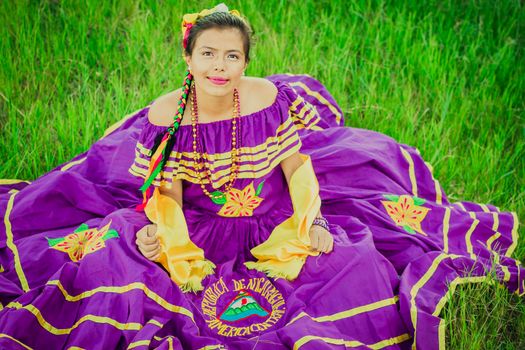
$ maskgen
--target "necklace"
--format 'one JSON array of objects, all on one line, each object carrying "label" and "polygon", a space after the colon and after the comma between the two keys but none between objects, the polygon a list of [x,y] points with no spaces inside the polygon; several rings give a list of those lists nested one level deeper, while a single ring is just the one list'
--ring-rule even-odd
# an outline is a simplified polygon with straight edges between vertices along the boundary
[{"label": "necklace", "polygon": [[233,95],[233,100],[234,104],[233,108],[232,127],[232,144],[231,155],[232,163],[230,169],[230,174],[228,184],[224,191],[217,190],[211,193],[207,190],[202,177],[201,170],[205,169],[205,175],[211,186],[213,188],[212,176],[210,168],[207,167],[205,163],[206,160],[202,153],[202,149],[199,140],[198,105],[194,82],[191,86],[191,92],[192,96],[191,100],[192,104],[191,109],[193,140],[193,154],[194,164],[200,186],[204,194],[210,198],[215,204],[222,204],[226,203],[226,193],[230,191],[237,177],[239,168],[237,164],[238,162],[237,155],[238,157],[237,140],[239,140],[240,130],[240,107],[238,90],[234,88]]}]

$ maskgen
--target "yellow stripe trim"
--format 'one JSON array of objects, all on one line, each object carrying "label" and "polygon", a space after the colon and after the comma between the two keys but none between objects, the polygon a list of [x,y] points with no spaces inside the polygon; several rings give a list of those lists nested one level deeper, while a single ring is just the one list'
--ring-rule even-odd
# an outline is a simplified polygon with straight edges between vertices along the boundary
[{"label": "yellow stripe trim", "polygon": [[519,223],[517,215],[515,212],[511,212],[513,219],[513,226],[511,236],[512,234],[512,242],[505,254],[506,257],[511,257],[517,245],[519,237],[518,230]]},{"label": "yellow stripe trim", "polygon": [[501,236],[502,235],[498,232],[497,232],[491,236],[487,241],[487,249],[491,251],[493,250],[492,247],[493,242]]},{"label": "yellow stripe trim", "polygon": [[498,231],[499,227],[499,216],[497,212],[493,212],[492,214],[493,218],[493,223],[492,230],[496,232]]},{"label": "yellow stripe trim", "polygon": [[488,209],[487,205],[483,204],[479,204],[483,212],[488,213],[490,212],[489,207]]},{"label": "yellow stripe trim", "polygon": [[151,342],[151,340],[139,340],[141,341],[136,341],[129,344],[127,348],[127,350],[130,350],[136,348],[140,346],[149,346]]},{"label": "yellow stripe trim", "polygon": [[199,350],[208,350],[221,349],[225,349],[224,345],[220,344],[216,345],[208,345],[198,349]]},{"label": "yellow stripe trim", "polygon": [[[256,172],[247,171],[251,165],[240,166],[237,178],[241,179],[260,178],[271,172],[282,160],[299,151],[301,145],[300,142],[298,144],[279,156],[271,160],[268,165],[263,163],[261,166],[253,167],[254,169],[261,168],[263,169]],[[195,183],[200,183],[196,174],[196,172],[189,171],[189,173],[183,172],[179,170],[176,175],[176,179],[180,179]],[[213,181],[216,175],[223,177],[214,182],[214,187],[219,187],[229,181],[228,175],[231,169],[224,169],[226,170],[211,175]],[[132,174],[143,178],[145,177],[142,173],[143,169],[138,168],[134,165],[128,170]],[[156,186],[171,186],[172,182],[164,178],[162,181],[156,180],[152,183]],[[207,178],[203,177],[201,181],[205,184],[209,183]],[[290,143],[294,140],[290,139]],[[262,168],[265,164],[266,168]],[[137,169],[142,172],[137,172]]]},{"label": "yellow stripe trim", "polygon": [[12,226],[9,217],[13,208],[14,198],[18,192],[16,190],[12,192],[7,205],[4,218],[4,222],[6,234],[6,245],[11,251],[13,255],[14,266],[22,288],[24,292],[28,291],[30,289],[24,272],[21,263],[18,250],[14,242],[14,238],[12,230]]},{"label": "yellow stripe trim", "polygon": [[479,223],[474,212],[469,212],[469,216],[473,219],[473,221],[470,227],[465,236],[465,239],[468,253],[472,259],[476,260],[476,256],[473,252],[472,238],[471,237],[475,229]]},{"label": "yellow stripe trim", "polygon": [[350,309],[330,315],[314,317],[310,316],[306,313],[302,312],[293,319],[286,324],[288,325],[296,321],[301,318],[306,316],[316,322],[322,322],[337,321],[345,318],[349,318],[359,314],[368,312],[376,310],[387,306],[394,305],[398,302],[399,298],[398,296],[394,296],[394,297],[382,300]]},{"label": "yellow stripe trim", "polygon": [[295,350],[299,349],[302,346],[311,341],[318,340],[322,341],[328,344],[343,345],[347,348],[354,348],[363,346],[372,349],[382,349],[388,346],[398,344],[410,339],[409,334],[402,334],[402,335],[395,337],[383,340],[373,344],[367,345],[361,342],[354,340],[347,340],[316,336],[312,335],[303,337],[296,341],[293,348]]},{"label": "yellow stripe trim", "polygon": [[322,104],[328,107],[332,113],[336,116],[336,122],[339,124],[341,120],[342,116],[336,108],[327,100],[320,94],[318,92],[311,90],[308,86],[303,83],[299,82],[295,82],[293,83],[289,83],[290,86],[298,86],[302,88],[307,94],[315,98]]},{"label": "yellow stripe trim", "polygon": [[108,317],[93,315],[89,314],[82,317],[70,328],[59,328],[55,327],[45,320],[38,308],[30,304],[23,306],[19,303],[14,302],[7,305],[6,307],[17,309],[25,309],[34,315],[42,328],[55,335],[66,335],[83,323],[89,321],[96,323],[110,325],[120,330],[132,330],[139,331],[143,326],[139,323],[122,323]]},{"label": "yellow stripe trim", "polygon": [[[292,119],[288,118],[276,129],[275,136],[269,136],[266,141],[256,146],[250,147],[238,147],[239,161],[256,161],[264,159],[265,153],[270,153],[270,150],[276,149],[280,142],[291,136],[298,138],[297,134],[293,135],[296,131]],[[220,153],[204,153],[200,155],[208,162],[205,163],[207,167],[211,167],[209,163],[211,161],[217,166],[229,164],[231,163],[231,151]],[[141,164],[148,166],[150,161],[137,157],[141,154],[149,158],[151,150],[147,148],[141,143],[137,143],[136,148],[141,153],[136,153],[136,160]],[[193,152],[180,152],[172,151],[170,157],[178,158],[185,157],[193,160],[194,155]],[[168,160],[166,166],[172,167],[178,163],[178,162]],[[278,135],[287,128],[289,128],[283,135]],[[269,149],[269,144],[274,144],[270,147]]]},{"label": "yellow stripe trim", "polygon": [[24,348],[29,350],[33,350],[32,348],[23,343],[17,339],[16,339],[11,336],[4,333],[0,333],[0,338],[7,338],[13,341],[18,344]]},{"label": "yellow stripe trim", "polygon": [[0,179],[0,185],[6,185],[15,184],[23,182],[30,184],[31,182],[26,180],[12,179]]},{"label": "yellow stripe trim", "polygon": [[60,170],[61,171],[66,171],[76,165],[83,163],[87,158],[87,156],[84,157],[78,160],[70,162],[62,167]]},{"label": "yellow stripe trim", "polygon": [[412,187],[412,194],[417,197],[418,195],[418,191],[415,172],[415,168],[413,160],[410,154],[404,148],[400,147],[400,149],[404,157],[407,161],[409,166],[409,175]]},{"label": "yellow stripe trim", "polygon": [[[46,284],[57,286],[67,301],[74,302],[90,297],[97,293],[111,293],[122,294],[134,290],[141,290],[149,298],[165,309],[174,313],[178,313],[187,316],[195,322],[191,311],[183,307],[172,304],[168,302],[159,295],[148,288],[144,283],[136,282],[123,286],[101,286],[74,296],[69,294],[65,289],[59,280],[51,280]],[[159,323],[153,323],[154,320],[148,321],[161,327],[163,326]]]},{"label": "yellow stripe trim", "polygon": [[438,334],[439,350],[445,350],[445,339],[446,341],[445,335],[446,331],[445,326],[446,326],[445,321],[444,319],[441,319],[438,328]]},{"label": "yellow stripe trim", "polygon": [[461,202],[457,202],[453,204],[456,204],[462,209],[460,210],[467,211],[463,204]]},{"label": "yellow stripe trim", "polygon": [[447,253],[449,252],[448,239],[449,227],[450,223],[451,209],[448,207],[446,207],[443,222],[443,236],[444,252]]},{"label": "yellow stripe trim", "polygon": [[414,341],[412,345],[412,349],[416,349],[417,333],[417,316],[416,297],[419,291],[430,279],[436,271],[439,265],[444,259],[448,258],[455,259],[460,257],[459,255],[449,254],[439,254],[433,261],[430,267],[420,279],[415,283],[411,289],[410,294],[411,297],[410,302],[410,310],[411,318],[414,330]]},{"label": "yellow stripe trim", "polygon": [[442,194],[441,187],[438,181],[439,180],[434,179],[435,186],[436,198],[436,203],[440,205],[442,205]]}]

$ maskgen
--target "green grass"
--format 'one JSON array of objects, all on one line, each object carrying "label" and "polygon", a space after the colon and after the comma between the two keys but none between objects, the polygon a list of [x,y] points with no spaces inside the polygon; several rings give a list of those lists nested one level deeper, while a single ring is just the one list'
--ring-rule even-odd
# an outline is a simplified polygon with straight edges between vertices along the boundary
[{"label": "green grass", "polygon": [[[229,5],[247,16],[255,28],[257,41],[247,74],[261,76],[280,72],[307,73],[325,83],[345,112],[347,125],[377,130],[418,148],[426,160],[433,164],[434,172],[452,201],[465,200],[495,204],[503,210],[516,211],[521,219],[525,218],[525,60],[524,56],[525,12],[523,3],[517,0],[488,1],[433,0],[421,1],[330,1],[326,0],[278,1],[258,2],[229,1]],[[104,129],[130,112],[142,107],[154,98],[179,86],[185,68],[181,56],[179,27],[182,13],[214,5],[212,1],[86,1],[81,5],[75,1],[12,1],[0,1],[0,152],[2,159],[0,178],[33,179],[88,148],[91,143],[102,136]],[[491,284],[459,286],[456,294],[444,311],[447,321],[447,341],[452,349],[524,349],[525,302]],[[515,256],[522,260],[525,256],[523,239],[518,245]]]}]

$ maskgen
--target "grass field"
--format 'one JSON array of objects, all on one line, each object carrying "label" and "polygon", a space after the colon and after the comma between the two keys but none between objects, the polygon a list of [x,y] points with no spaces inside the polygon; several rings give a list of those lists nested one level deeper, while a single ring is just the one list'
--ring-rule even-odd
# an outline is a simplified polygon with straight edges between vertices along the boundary
[{"label": "grass field", "polygon": [[[241,11],[250,20],[256,31],[256,42],[247,75],[262,76],[280,72],[308,73],[326,84],[345,113],[347,125],[380,131],[417,148],[434,167],[434,174],[440,181],[451,201],[466,200],[494,204],[503,210],[516,211],[522,221],[525,216],[525,11],[523,2],[517,0],[335,1],[322,0],[276,1],[229,1],[228,5]],[[12,0],[0,2],[0,156],[0,178],[33,179],[89,148],[90,144],[102,136],[104,129],[127,114],[144,106],[157,96],[179,87],[184,68],[180,46],[180,21],[183,13],[215,5],[209,1],[34,1]],[[468,285],[460,287],[444,312],[447,322],[447,341],[450,349],[525,349],[525,302],[492,285]],[[514,256],[525,259],[525,243],[521,239]]]}]

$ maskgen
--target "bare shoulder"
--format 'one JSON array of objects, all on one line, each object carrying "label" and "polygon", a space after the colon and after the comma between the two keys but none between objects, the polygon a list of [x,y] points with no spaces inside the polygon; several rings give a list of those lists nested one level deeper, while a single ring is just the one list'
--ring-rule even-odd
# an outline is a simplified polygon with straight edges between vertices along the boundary
[{"label": "bare shoulder", "polygon": [[241,101],[245,101],[243,105],[247,107],[243,114],[248,114],[253,113],[268,107],[275,102],[278,91],[276,86],[270,81],[264,78],[252,77],[243,77],[241,81]]},{"label": "bare shoulder", "polygon": [[181,88],[178,89],[161,96],[154,101],[150,107],[148,113],[148,118],[149,122],[155,125],[165,126],[169,126],[173,121],[173,116],[177,109],[178,103],[181,93]]}]

